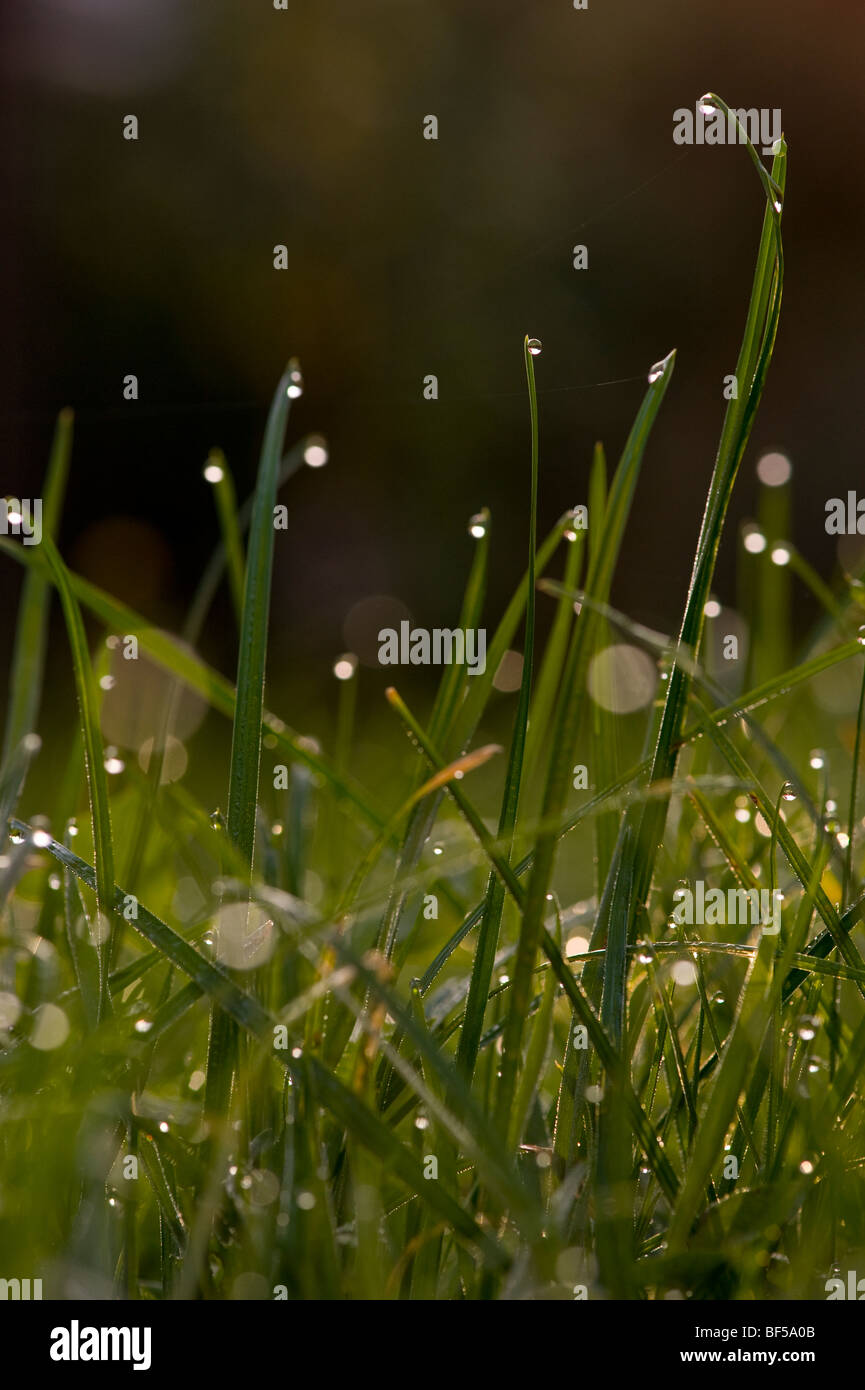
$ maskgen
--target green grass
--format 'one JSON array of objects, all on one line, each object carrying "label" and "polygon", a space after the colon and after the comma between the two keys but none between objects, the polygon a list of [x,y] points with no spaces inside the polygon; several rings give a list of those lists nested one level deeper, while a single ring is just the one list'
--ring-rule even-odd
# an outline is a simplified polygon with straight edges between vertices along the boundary
[{"label": "green grass", "polygon": [[[823,1299],[825,1279],[865,1261],[863,854],[859,765],[865,696],[859,576],[821,577],[793,547],[788,569],[736,548],[752,630],[735,691],[722,684],[708,654],[706,613],[730,500],[768,375],[781,310],[786,147],[782,141],[769,174],[754,153],[765,213],[736,373],[739,395],[728,402],[677,635],[653,634],[610,605],[638,481],[673,378],[674,352],[657,362],[615,469],[599,444],[592,459],[588,539],[567,512],[539,544],[538,499],[543,493],[543,423],[534,376],[545,365],[523,345],[527,384],[528,559],[497,627],[484,598],[496,537],[487,511],[475,521],[460,626],[491,628],[485,674],[445,666],[430,711],[412,709],[396,681],[381,705],[395,748],[413,742],[411,770],[371,789],[363,785],[365,706],[356,704],[359,670],[334,689],[331,747],[306,739],[264,705],[276,499],[284,497],[294,527],[289,479],[303,460],[304,440],[285,450],[294,362],[275,391],[254,495],[239,507],[224,455],[209,456],[219,536],[181,634],[171,635],[67,568],[56,547],[67,475],[75,482],[71,414],[61,415],[44,484],[44,543],[0,539],[0,552],[26,566],[10,675],[0,797],[10,827],[0,869],[0,1275],[44,1278],[48,1297],[374,1299],[612,1298]],[[109,635],[139,638],[139,655],[171,676],[150,767],[108,775],[101,727]],[[231,725],[231,752],[223,771],[225,819],[167,773],[181,692],[188,688]],[[36,781],[49,605],[56,596],[69,641],[68,763],[47,802]],[[711,887],[779,887],[786,897],[780,935],[744,925],[690,927],[671,918],[675,886],[701,878]],[[654,694],[636,714],[616,715],[589,694],[595,659],[612,641],[642,648],[654,665]],[[234,684],[196,654],[219,584],[226,582],[240,633]],[[782,539],[791,511],[788,485],[761,495],[758,517],[771,540]],[[517,645],[524,655],[519,693],[506,698],[492,684],[503,655]],[[791,627],[796,583],[826,610],[810,637]],[[848,716],[826,714],[817,685],[852,675]],[[577,764],[589,767],[587,791],[572,786]]]}]

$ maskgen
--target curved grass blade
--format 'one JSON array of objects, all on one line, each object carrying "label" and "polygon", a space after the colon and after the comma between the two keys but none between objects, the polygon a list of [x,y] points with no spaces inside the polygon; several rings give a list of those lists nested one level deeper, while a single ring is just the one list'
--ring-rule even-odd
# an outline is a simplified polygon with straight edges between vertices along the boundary
[{"label": "curved grass blade", "polygon": [[[42,574],[31,568],[25,577],[21,596],[13,650],[3,752],[4,764],[24,737],[35,730],[43,679],[49,603],[48,585]],[[59,413],[53,439],[42,499],[42,533],[53,541],[56,537],[64,499],[71,455],[74,417],[72,410],[64,409]]]},{"label": "curved grass blade", "polygon": [[[291,361],[278,384],[267,421],[252,512],[240,631],[227,810],[228,839],[241,856],[250,879],[253,865],[261,746],[264,686],[274,545],[274,509],[285,434],[290,407],[290,388],[298,366]],[[225,1114],[229,1103],[237,1040],[234,1022],[220,1009],[212,1011],[204,1107],[212,1114]]]},{"label": "curved grass blade", "polygon": [[[43,534],[41,548],[58,592],[69,638],[78,703],[91,815],[95,866],[95,889],[100,910],[108,914],[114,898],[114,857],[108,792],[96,686],[81,611],[69,580],[68,572],[51,538]],[[107,1004],[107,972],[116,948],[118,931],[115,925],[106,951],[100,954],[100,993],[103,1011]]]},{"label": "curved grass blade", "polygon": [[[531,445],[529,534],[526,617],[523,665],[517,709],[515,715],[497,835],[506,863],[511,864],[523,769],[532,681],[535,626],[535,554],[537,538],[538,462],[538,409],[533,357],[527,336],[524,340],[524,355],[529,397]],[[499,875],[492,871],[488,881],[487,896],[475,953],[465,1017],[458,1047],[457,1062],[470,1085],[472,1080],[499,939],[505,896],[505,886]]]}]

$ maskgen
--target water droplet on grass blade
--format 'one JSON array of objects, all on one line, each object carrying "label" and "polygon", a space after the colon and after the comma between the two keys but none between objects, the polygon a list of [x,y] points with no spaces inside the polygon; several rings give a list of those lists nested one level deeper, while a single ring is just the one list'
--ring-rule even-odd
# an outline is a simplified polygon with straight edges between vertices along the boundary
[{"label": "water droplet on grass blade", "polygon": [[789,802],[795,801],[797,796],[796,790],[788,780],[782,787],[781,796],[784,801]]},{"label": "water droplet on grass blade", "polygon": [[336,678],[341,681],[346,681],[352,678],[357,670],[358,660],[356,656],[352,653],[345,653],[338,658],[333,667],[333,673]]},{"label": "water droplet on grass blade", "polygon": [[486,534],[487,526],[487,520],[483,513],[478,513],[471,517],[468,526],[468,532],[473,538],[478,539],[482,538]]},{"label": "water droplet on grass blade", "polygon": [[825,766],[826,758],[826,753],[821,749],[813,749],[809,755],[809,764],[812,769],[821,769]]},{"label": "water droplet on grass blade", "polygon": [[528,341],[528,351],[533,356],[539,356],[542,350],[542,343],[540,339],[534,338],[530,338]]},{"label": "water droplet on grass blade", "polygon": [[327,443],[323,436],[317,435],[311,435],[308,440],[304,449],[304,461],[310,468],[319,468],[325,466],[329,458],[329,453]]},{"label": "water droplet on grass blade", "polygon": [[674,962],[671,968],[671,975],[676,984],[683,987],[687,987],[693,985],[697,979],[697,971],[693,961],[685,959],[681,959]]},{"label": "water droplet on grass blade", "polygon": [[225,821],[222,813],[218,807],[217,809],[212,812],[209,818],[211,826],[215,830],[221,830],[225,828]]},{"label": "water droplet on grass blade", "polygon": [[746,528],[743,534],[743,542],[745,550],[749,553],[754,554],[762,553],[766,548],[767,543],[766,538],[762,531],[754,526]]},{"label": "water droplet on grass blade", "polygon": [[292,359],[289,365],[289,383],[287,387],[287,396],[291,399],[298,399],[303,393],[303,380],[299,365],[296,359]]}]

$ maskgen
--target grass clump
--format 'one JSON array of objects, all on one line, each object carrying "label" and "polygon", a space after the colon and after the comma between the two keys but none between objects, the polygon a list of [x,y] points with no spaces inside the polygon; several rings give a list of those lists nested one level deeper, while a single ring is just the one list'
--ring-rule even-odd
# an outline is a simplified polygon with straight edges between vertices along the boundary
[{"label": "grass clump", "polygon": [[[356,667],[345,661],[335,746],[323,751],[263,706],[276,500],[307,445],[284,446],[299,369],[290,363],[273,399],[254,496],[239,510],[225,457],[209,458],[222,537],[178,638],[69,571],[54,544],[71,456],[72,417],[61,415],[46,481],[42,545],[0,541],[3,553],[27,564],[12,666],[0,793],[10,832],[0,867],[0,1245],[11,1268],[44,1278],[49,1297],[370,1299],[615,1298],[820,1298],[833,1266],[854,1268],[865,1242],[861,1070],[865,1054],[865,964],[855,941],[863,909],[857,791],[863,700],[849,729],[828,727],[814,685],[861,666],[859,579],[826,585],[797,554],[788,569],[741,550],[742,578],[753,591],[751,645],[737,694],[722,684],[706,630],[716,561],[730,499],[766,380],[781,310],[786,146],[781,141],[769,174],[754,153],[766,205],[746,324],[677,637],[648,633],[609,605],[645,449],[673,375],[674,353],[657,362],[615,471],[599,446],[592,466],[588,538],[569,512],[538,542],[539,441],[534,340],[524,342],[530,429],[526,571],[490,640],[484,673],[445,666],[431,712],[422,718],[391,688],[394,735],[413,739],[417,763],[407,783],[374,796],[354,777]],[[110,647],[88,644],[84,614],[170,677],[149,761],[112,786],[100,719]],[[53,805],[28,805],[51,593],[60,598],[79,706]],[[188,689],[232,723],[224,821],[169,770],[182,693]],[[676,887],[699,880],[709,889],[783,892],[780,931],[729,922],[692,924],[673,913]],[[621,638],[650,656],[654,689],[645,714],[622,720],[592,689],[599,655]],[[226,577],[240,628],[234,684],[195,654],[216,588]],[[827,616],[790,666],[791,634],[773,628],[794,573],[824,601]],[[489,739],[494,674],[522,632],[522,678],[504,745]],[[492,540],[490,515],[479,515],[459,626],[480,627]],[[536,637],[536,603],[556,604],[544,647]],[[585,791],[573,773],[584,762],[592,772]],[[263,749],[285,773],[271,780]]]}]

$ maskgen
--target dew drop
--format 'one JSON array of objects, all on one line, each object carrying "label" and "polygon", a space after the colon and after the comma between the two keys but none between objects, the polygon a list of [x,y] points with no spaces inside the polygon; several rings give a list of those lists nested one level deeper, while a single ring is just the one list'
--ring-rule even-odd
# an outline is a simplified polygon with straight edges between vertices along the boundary
[{"label": "dew drop", "polygon": [[341,681],[346,681],[351,679],[354,675],[357,669],[358,659],[353,653],[345,653],[336,660],[333,669],[333,673],[336,678]]},{"label": "dew drop", "polygon": [[699,99],[698,108],[702,114],[712,114],[717,108],[717,101],[713,94],[707,92]]},{"label": "dew drop", "polygon": [[687,987],[693,985],[697,979],[697,971],[692,961],[686,959],[675,961],[671,968],[671,975],[676,984],[683,987]]},{"label": "dew drop", "polygon": [[819,1022],[818,1018],[811,1016],[803,1016],[800,1020],[796,1030],[798,1038],[804,1041],[810,1041],[815,1037]]},{"label": "dew drop", "polygon": [[542,343],[540,339],[534,338],[530,338],[528,341],[528,351],[533,356],[539,356],[542,350]]},{"label": "dew drop", "polygon": [[781,796],[784,801],[791,802],[796,800],[797,794],[795,789],[791,783],[787,780],[782,787]]},{"label": "dew drop", "polygon": [[743,535],[743,542],[745,550],[749,553],[754,554],[762,553],[766,549],[767,543],[766,537],[760,529],[752,526],[746,529]]},{"label": "dew drop", "polygon": [[140,1018],[135,1022],[134,1027],[135,1032],[142,1035],[148,1033],[151,1029],[153,1025],[152,1021],[145,1018]]},{"label": "dew drop", "polygon": [[665,369],[665,362],[659,361],[650,368],[648,375],[648,383],[652,384],[658,380],[663,376]]},{"label": "dew drop", "polygon": [[225,821],[220,809],[218,808],[210,814],[210,824],[214,830],[220,830],[225,828]]},{"label": "dew drop", "polygon": [[821,769],[825,766],[826,760],[826,754],[824,750],[820,749],[813,749],[809,755],[809,763],[811,768],[816,769]]},{"label": "dew drop", "polygon": [[487,520],[483,513],[478,513],[470,518],[468,525],[468,534],[477,540],[485,536],[487,528]]},{"label": "dew drop", "polygon": [[299,365],[294,358],[289,364],[289,383],[287,387],[287,396],[291,399],[298,399],[303,393],[303,380]]},{"label": "dew drop", "polygon": [[328,463],[329,453],[327,443],[323,436],[317,435],[311,435],[307,441],[304,450],[304,461],[310,468],[319,468],[324,466]]},{"label": "dew drop", "polygon": [[859,645],[865,647],[865,624],[859,627],[857,634],[857,641]]},{"label": "dew drop", "polygon": [[8,830],[9,838],[13,844],[20,844],[24,843],[25,837],[20,831],[13,827],[11,822],[8,823]]}]

